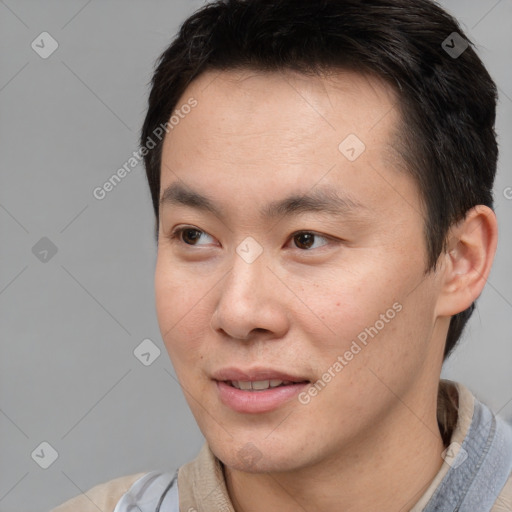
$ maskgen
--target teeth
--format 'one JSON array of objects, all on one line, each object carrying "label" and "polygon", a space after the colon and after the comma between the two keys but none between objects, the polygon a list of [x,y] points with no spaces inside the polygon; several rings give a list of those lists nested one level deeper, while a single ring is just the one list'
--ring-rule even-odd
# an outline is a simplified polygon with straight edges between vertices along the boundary
[{"label": "teeth", "polygon": [[266,380],[262,381],[256,381],[252,382],[252,389],[255,390],[264,390],[269,388],[270,386],[270,382],[269,380]]},{"label": "teeth", "polygon": [[271,380],[253,381],[231,381],[231,385],[236,388],[247,391],[256,391],[265,390],[270,388],[274,388],[283,384],[286,385],[292,383],[288,381],[284,381],[276,379]]}]

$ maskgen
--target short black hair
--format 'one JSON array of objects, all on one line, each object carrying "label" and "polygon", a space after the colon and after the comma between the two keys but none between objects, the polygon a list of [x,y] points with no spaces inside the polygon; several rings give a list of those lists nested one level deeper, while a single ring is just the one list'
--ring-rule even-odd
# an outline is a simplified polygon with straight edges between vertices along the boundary
[{"label": "short black hair", "polygon": [[[206,5],[187,19],[170,45],[159,58],[152,80],[147,113],[141,132],[141,145],[146,146],[157,128],[167,123],[188,85],[203,72],[239,69],[270,71],[291,70],[310,75],[338,69],[349,70],[378,77],[391,85],[397,94],[401,120],[400,140],[394,146],[419,187],[425,212],[425,234],[428,264],[425,273],[435,270],[437,261],[444,249],[449,228],[464,217],[471,208],[480,204],[493,208],[493,185],[496,172],[498,149],[494,128],[496,113],[497,91],[495,84],[456,20],[432,0],[218,0]],[[143,156],[158,229],[162,138]],[[451,318],[444,354],[445,360],[453,349],[474,309],[475,304]]]}]

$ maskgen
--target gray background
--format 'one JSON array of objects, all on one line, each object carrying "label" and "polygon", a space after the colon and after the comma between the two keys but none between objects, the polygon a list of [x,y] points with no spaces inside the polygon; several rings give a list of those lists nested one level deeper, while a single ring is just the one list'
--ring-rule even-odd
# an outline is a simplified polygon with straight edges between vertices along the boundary
[{"label": "gray background", "polygon": [[[2,236],[0,246],[0,512],[42,512],[99,483],[123,475],[155,469],[171,471],[195,456],[203,441],[178,386],[159,333],[154,310],[153,273],[155,258],[152,207],[141,164],[100,202],[91,195],[137,150],[137,136],[143,117],[153,63],[186,17],[203,2],[186,0],[161,1],[79,0],[54,1],[0,0],[0,227]],[[511,37],[512,0],[449,0],[440,2],[459,18],[501,90],[497,129],[502,147],[496,197],[501,236],[495,267],[461,346],[445,367],[442,376],[463,382],[479,397],[505,417],[512,420],[512,338],[509,320],[512,316],[512,200],[507,200],[503,191],[512,185],[512,94]],[[60,44],[50,57],[44,60],[30,47],[33,40],[45,30]],[[163,351],[149,367],[134,357],[133,350],[148,337]],[[45,440],[58,452],[58,459],[45,471],[30,455]],[[43,236],[51,240],[58,252],[43,262],[31,250]],[[43,451],[38,460],[48,460],[49,450]]]}]

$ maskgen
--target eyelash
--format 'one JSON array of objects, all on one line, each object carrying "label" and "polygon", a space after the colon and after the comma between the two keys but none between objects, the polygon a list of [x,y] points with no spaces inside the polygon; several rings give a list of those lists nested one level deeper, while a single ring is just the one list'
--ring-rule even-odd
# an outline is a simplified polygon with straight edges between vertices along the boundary
[{"label": "eyelash", "polygon": [[[192,244],[188,244],[181,239],[181,235],[188,230],[193,231],[210,236],[212,236],[205,232],[201,230],[191,226],[183,226],[174,229],[169,236],[169,239],[174,242],[175,241],[188,247],[197,247]],[[316,237],[319,237],[331,242],[336,242],[331,238],[316,232],[304,230],[295,232],[290,235],[289,240],[293,240],[297,236],[303,234],[310,234]],[[309,252],[314,249],[304,249],[296,248],[303,252]],[[324,246],[328,244],[323,244],[320,248]]]}]

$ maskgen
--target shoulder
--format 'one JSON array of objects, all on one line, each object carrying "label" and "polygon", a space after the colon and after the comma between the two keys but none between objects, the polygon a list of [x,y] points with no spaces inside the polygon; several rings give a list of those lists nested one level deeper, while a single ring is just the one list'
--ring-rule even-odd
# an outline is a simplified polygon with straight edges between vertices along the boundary
[{"label": "shoulder", "polygon": [[512,511],[512,473],[508,479],[505,485],[497,499],[492,509],[491,508],[491,512],[508,512]]},{"label": "shoulder", "polygon": [[99,509],[103,512],[113,512],[116,505],[123,495],[131,487],[133,483],[147,473],[139,473],[114,479],[108,482],[98,485],[53,509],[49,512],[98,512]]}]

